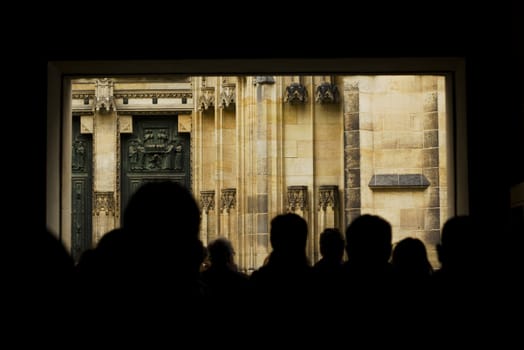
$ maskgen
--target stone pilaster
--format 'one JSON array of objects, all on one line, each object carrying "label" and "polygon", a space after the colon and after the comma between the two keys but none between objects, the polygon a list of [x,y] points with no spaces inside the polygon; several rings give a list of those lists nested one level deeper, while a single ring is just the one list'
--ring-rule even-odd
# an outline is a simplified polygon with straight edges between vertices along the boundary
[{"label": "stone pilaster", "polygon": [[[93,205],[93,238],[95,243],[106,233],[116,227],[118,215],[116,209],[118,202],[115,194],[119,191],[117,180],[119,177],[119,141],[118,118],[113,99],[113,84],[111,80],[106,79],[96,80],[95,101],[93,123],[93,188],[94,192]],[[106,210],[109,203],[114,208],[111,210]]]},{"label": "stone pilaster", "polygon": [[[423,78],[423,130],[424,136],[422,153],[423,151],[423,173],[429,181],[430,186],[427,190],[427,195],[426,199],[427,207],[425,211],[423,239],[427,246],[433,248],[440,241],[440,181],[439,177],[440,173],[439,148],[439,115],[438,86],[436,77],[429,76]],[[433,249],[428,249],[428,254],[433,255]]]},{"label": "stone pilaster", "polygon": [[103,192],[98,192],[94,191],[93,219],[95,232],[94,237],[94,245],[98,242],[103,235],[113,229],[115,224],[115,193],[111,191]]},{"label": "stone pilaster", "polygon": [[361,214],[361,191],[360,176],[361,172],[360,157],[360,126],[359,87],[357,82],[349,81],[344,81],[344,88],[343,92],[344,98],[344,108],[343,112],[344,118],[344,181],[345,185],[344,194],[345,225],[348,225],[355,218]]},{"label": "stone pilaster", "polygon": [[256,79],[247,76],[245,79],[239,79],[237,100],[238,104],[237,113],[238,132],[237,139],[238,168],[237,191],[237,198],[239,242],[239,253],[238,258],[239,268],[247,272],[252,272],[255,268],[255,255],[256,228],[255,224],[256,206],[255,160],[253,156],[256,151],[256,145],[252,136],[255,132],[256,108],[256,94],[257,88]]},{"label": "stone pilaster", "polygon": [[318,214],[317,220],[318,226],[314,233],[315,235],[314,240],[315,244],[314,255],[314,261],[318,261],[320,258],[320,249],[319,245],[320,233],[327,228],[335,228],[339,226],[338,210],[339,206],[338,199],[338,186],[334,185],[324,185],[319,187],[318,196]]},{"label": "stone pilaster", "polygon": [[[299,215],[307,220],[309,216],[308,191],[308,186],[287,186],[287,211]],[[314,237],[308,234],[307,255],[313,261],[315,253],[315,248]],[[309,229],[310,233],[313,230]]]},{"label": "stone pilaster", "polygon": [[254,212],[255,237],[254,241],[255,259],[254,257],[255,268],[262,265],[269,252],[269,223],[271,216],[269,211],[270,179],[270,146],[268,143],[270,136],[268,125],[272,105],[275,99],[275,85],[269,78],[262,82],[258,82],[256,88],[256,101],[254,117],[254,150],[255,160],[254,169],[255,175]]},{"label": "stone pilaster", "polygon": [[211,241],[216,238],[216,228],[215,197],[215,193],[214,189],[209,191],[200,191],[200,203],[202,211],[201,229],[200,238],[204,245],[206,245]]},{"label": "stone pilaster", "polygon": [[238,250],[238,246],[239,244],[236,224],[237,220],[236,203],[236,189],[232,188],[227,188],[221,190],[221,231],[220,229],[221,236],[224,236],[230,240],[235,250]]}]

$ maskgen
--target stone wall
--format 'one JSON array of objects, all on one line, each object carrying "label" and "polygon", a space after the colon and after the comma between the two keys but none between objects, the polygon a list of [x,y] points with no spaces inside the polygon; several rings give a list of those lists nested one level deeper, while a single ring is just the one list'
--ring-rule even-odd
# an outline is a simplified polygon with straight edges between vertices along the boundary
[{"label": "stone wall", "polygon": [[[237,250],[237,260],[242,269],[250,271],[260,266],[269,252],[269,223],[273,216],[288,211],[296,212],[308,221],[310,229],[308,255],[313,262],[319,259],[318,236],[325,227],[337,227],[343,230],[358,215],[365,213],[381,215],[393,224],[394,242],[411,235],[420,238],[425,242],[433,264],[438,266],[434,247],[439,238],[439,228],[447,216],[447,121],[444,76],[363,76],[314,76],[198,77],[167,81],[113,79],[114,112],[103,114],[95,108],[96,79],[81,79],[73,85],[73,113],[93,117],[94,153],[94,198],[100,192],[112,192],[116,207],[112,226],[119,226],[119,133],[128,132],[134,115],[179,115],[180,130],[191,134],[191,188],[203,210],[201,237],[205,243],[221,235],[231,239]],[[93,214],[93,226],[96,240],[111,226]]]}]

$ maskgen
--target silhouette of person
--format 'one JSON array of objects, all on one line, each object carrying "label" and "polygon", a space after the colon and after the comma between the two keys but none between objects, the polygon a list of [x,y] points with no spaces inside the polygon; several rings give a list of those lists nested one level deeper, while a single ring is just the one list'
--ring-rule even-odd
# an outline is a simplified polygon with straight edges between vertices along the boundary
[{"label": "silhouette of person", "polygon": [[276,323],[281,324],[294,324],[298,325],[308,319],[305,315],[309,314],[307,310],[307,300],[312,300],[314,293],[314,280],[312,268],[306,255],[306,248],[308,233],[308,225],[304,218],[294,213],[276,215],[271,221],[270,232],[270,242],[273,249],[268,258],[267,263],[252,273],[250,277],[250,282],[253,293],[253,300],[257,300],[257,311],[269,313],[279,318],[272,318],[273,328],[277,327]]},{"label": "silhouette of person", "polygon": [[[134,265],[133,275],[149,280],[153,279],[163,287],[173,284],[172,278],[178,279],[181,284],[176,288],[180,294],[182,287],[188,287],[199,279],[199,268],[203,258],[203,246],[199,239],[200,219],[200,210],[197,203],[188,189],[178,183],[166,181],[145,183],[131,197],[123,215],[123,227],[128,233],[134,248],[138,248],[140,254],[130,257]],[[185,290],[192,294],[198,291]]]},{"label": "silhouette of person", "polygon": [[[239,305],[244,301],[248,291],[248,276],[243,273],[239,272],[234,260],[235,251],[230,241],[224,237],[219,237],[208,244],[207,250],[208,250],[210,266],[201,273],[202,279],[206,285],[213,304],[224,304],[230,308],[232,304]],[[219,308],[221,305],[212,305]]]},{"label": "silhouette of person", "polygon": [[393,288],[392,292],[393,300],[392,307],[396,310],[393,314],[404,320],[404,325],[414,330],[417,326],[423,329],[428,326],[428,320],[433,317],[432,313],[427,310],[424,306],[428,300],[432,300],[433,291],[431,289],[431,281],[433,270],[428,258],[426,248],[424,244],[420,239],[412,237],[406,237],[395,244],[392,253],[391,261],[393,273]]},{"label": "silhouette of person", "polygon": [[395,278],[405,283],[411,284],[428,283],[429,279],[433,273],[433,269],[427,255],[427,251],[425,245],[419,238],[407,237],[398,242],[394,247],[392,253],[391,262]]},{"label": "silhouette of person", "polygon": [[[104,235],[95,249],[95,254],[88,259],[83,267],[83,274],[92,285],[86,298],[91,298],[90,309],[84,311],[107,326],[117,323],[130,327],[139,327],[164,326],[161,320],[169,319],[171,323],[179,323],[177,329],[182,330],[180,324],[189,327],[195,326],[201,322],[202,315],[206,308],[207,290],[200,278],[200,267],[204,257],[204,247],[199,239],[200,217],[200,210],[194,198],[187,188],[178,183],[166,181],[145,183],[133,193],[124,211],[122,227]],[[89,263],[96,273],[91,273]],[[81,281],[79,286],[86,286]]]},{"label": "silhouette of person", "polygon": [[485,271],[481,266],[482,259],[480,253],[480,242],[479,227],[472,217],[468,215],[461,215],[449,218],[444,224],[441,231],[441,241],[436,245],[438,257],[441,267],[435,271],[434,276],[435,287],[439,290],[441,300],[445,299],[449,302],[462,299],[467,299],[467,295],[474,289],[478,288],[483,279],[483,275]]},{"label": "silhouette of person", "polygon": [[344,274],[345,312],[351,315],[354,326],[358,320],[358,327],[373,327],[382,331],[387,328],[387,320],[391,310],[392,267],[389,261],[392,249],[392,228],[390,223],[385,219],[377,215],[363,214],[352,221],[347,227],[345,231],[347,260],[344,264]]},{"label": "silhouette of person", "polygon": [[322,258],[314,264],[313,268],[318,290],[320,294],[327,301],[332,299],[334,293],[340,292],[342,280],[343,262],[345,243],[342,233],[336,228],[327,228],[320,234],[319,241],[320,251]]},{"label": "silhouette of person", "polygon": [[[28,334],[35,334],[39,331],[45,333],[58,328],[64,331],[68,332],[69,321],[72,316],[70,307],[74,301],[73,294],[74,261],[59,238],[46,227],[39,230],[24,230],[12,235],[3,235],[2,246],[2,297],[4,301],[2,311],[3,316],[9,320],[8,325],[14,329],[19,329]],[[53,326],[49,325],[50,314],[53,318]]]},{"label": "silhouette of person", "polygon": [[486,257],[490,258],[490,254],[481,250],[481,239],[479,222],[470,215],[458,215],[450,218],[442,225],[440,242],[436,245],[438,257],[441,267],[434,272],[432,280],[435,296],[435,318],[439,320],[439,329],[442,337],[454,339],[458,337],[465,339],[476,335],[465,331],[463,324],[469,324],[469,329],[477,331],[489,324],[493,325],[489,331],[493,331],[497,325],[491,323],[494,312],[490,308],[494,306],[498,308],[501,301],[491,299],[499,293],[495,289],[500,286],[488,284],[485,266],[482,261],[486,260],[482,254],[486,253]]}]

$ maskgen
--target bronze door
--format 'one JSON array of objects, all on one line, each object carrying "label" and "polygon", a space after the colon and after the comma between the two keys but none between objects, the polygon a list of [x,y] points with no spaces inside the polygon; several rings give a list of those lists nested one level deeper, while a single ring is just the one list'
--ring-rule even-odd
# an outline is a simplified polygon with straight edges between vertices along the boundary
[{"label": "bronze door", "polygon": [[74,116],[72,126],[72,197],[71,238],[71,255],[77,262],[83,252],[92,247],[92,134],[80,134],[80,116]]},{"label": "bronze door", "polygon": [[121,210],[123,211],[132,193],[145,182],[160,181],[174,181],[190,188],[190,135],[186,133],[178,134],[178,115],[158,117],[145,116],[133,116],[133,134],[122,134],[121,151]]}]

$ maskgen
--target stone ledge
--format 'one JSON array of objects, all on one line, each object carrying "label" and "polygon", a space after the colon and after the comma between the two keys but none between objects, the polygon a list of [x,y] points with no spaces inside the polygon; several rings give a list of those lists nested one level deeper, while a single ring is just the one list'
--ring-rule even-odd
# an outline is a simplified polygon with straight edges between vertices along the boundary
[{"label": "stone ledge", "polygon": [[426,177],[422,174],[380,174],[376,175],[373,175],[368,185],[372,190],[383,189],[423,189],[427,188],[430,184]]}]

